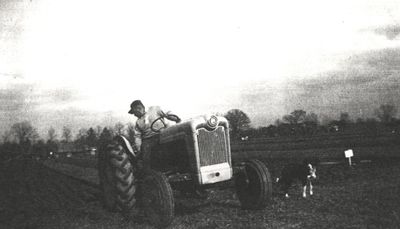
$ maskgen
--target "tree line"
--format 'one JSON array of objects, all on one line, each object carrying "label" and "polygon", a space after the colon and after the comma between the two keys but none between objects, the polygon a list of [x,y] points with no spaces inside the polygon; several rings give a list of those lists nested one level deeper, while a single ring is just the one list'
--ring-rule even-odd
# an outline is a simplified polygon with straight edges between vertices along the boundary
[{"label": "tree line", "polygon": [[86,150],[92,147],[100,148],[105,146],[113,140],[114,136],[122,134],[126,136],[130,139],[133,139],[134,133],[134,126],[132,123],[124,124],[120,122],[110,127],[103,127],[99,126],[87,128],[82,128],[74,135],[72,130],[69,126],[64,126],[61,131],[60,136],[53,127],[49,127],[46,138],[41,138],[38,133],[36,128],[33,127],[31,123],[27,121],[23,121],[12,125],[10,129],[3,134],[2,143],[0,146],[0,159],[11,157],[18,154],[33,155],[41,157],[47,156],[49,152],[56,152],[66,145],[72,146],[76,150]]},{"label": "tree line", "polygon": [[[378,130],[379,126],[384,126],[393,131],[399,134],[400,130],[400,120],[396,118],[397,110],[395,106],[391,105],[382,105],[374,111],[376,116],[373,118],[352,120],[350,116],[347,112],[341,112],[338,120],[331,120],[326,123],[321,123],[318,115],[312,112],[310,113],[300,109],[295,110],[279,119],[273,124],[256,128],[252,127],[250,118],[246,113],[239,109],[232,109],[223,114],[229,122],[231,135],[234,140],[246,137],[276,137],[299,136],[309,136],[327,133],[343,133],[358,129],[362,132],[376,135]],[[87,128],[82,128],[74,135],[71,128],[67,126],[63,127],[59,136],[53,126],[48,129],[46,138],[41,138],[36,130],[29,121],[23,121],[12,125],[10,129],[3,134],[0,149],[0,159],[11,156],[14,154],[21,154],[45,156],[51,151],[56,152],[62,145],[69,144],[78,149],[87,149],[91,147],[102,148],[112,140],[117,135],[125,135],[129,140],[133,141],[134,131],[134,124],[131,123],[125,124],[118,122],[114,126],[104,127],[99,126]]]},{"label": "tree line", "polygon": [[229,120],[231,136],[235,139],[240,139],[245,140],[249,137],[272,137],[305,136],[309,136],[333,133],[337,134],[350,133],[359,133],[377,135],[380,129],[394,133],[400,134],[400,119],[396,119],[397,109],[394,105],[384,104],[374,110],[375,117],[363,119],[358,117],[356,120],[352,120],[348,112],[341,112],[338,120],[321,121],[317,114],[312,112],[308,113],[301,109],[297,109],[288,114],[284,115],[281,119],[277,119],[274,124],[273,124],[256,128],[251,127],[251,121],[248,115],[240,109],[233,109],[227,112],[224,116]]}]

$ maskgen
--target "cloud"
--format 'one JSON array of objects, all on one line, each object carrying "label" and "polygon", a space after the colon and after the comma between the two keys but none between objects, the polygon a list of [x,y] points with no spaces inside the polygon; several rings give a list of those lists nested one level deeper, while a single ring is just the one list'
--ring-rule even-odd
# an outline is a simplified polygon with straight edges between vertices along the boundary
[{"label": "cloud", "polygon": [[[8,82],[0,88],[0,134],[9,128],[14,123],[24,121],[29,121],[39,129],[47,128],[52,125],[58,126],[64,123],[70,124],[70,120],[74,120],[80,124],[90,121],[89,117],[93,117],[93,115],[89,115],[83,111],[71,110],[72,105],[74,102],[82,100],[83,98],[76,90],[68,88],[43,89],[35,83],[28,83],[23,80],[17,80],[12,83]],[[71,116],[75,117],[77,118],[71,118]]]},{"label": "cloud", "polygon": [[16,73],[6,73],[2,72],[4,73],[0,73],[0,77],[5,78],[9,80],[10,79],[15,79],[13,80],[19,79],[23,79],[23,78],[22,74]]},{"label": "cloud", "polygon": [[400,70],[400,48],[387,48],[385,49],[368,51],[358,55],[354,55],[341,64],[343,68],[365,68],[370,69],[372,68],[376,70],[385,71]]},{"label": "cloud", "polygon": [[55,88],[53,89],[41,90],[41,91],[37,93],[36,98],[40,103],[42,108],[55,109],[68,106],[75,102],[85,99],[77,89],[69,88]]},{"label": "cloud", "polygon": [[386,49],[365,52],[351,57],[347,61],[342,63],[340,69],[325,73],[317,78],[306,80],[302,80],[292,81],[287,84],[285,95],[286,95],[285,102],[286,110],[295,109],[304,109],[326,115],[332,118],[337,118],[340,112],[348,112],[353,118],[360,117],[365,118],[374,116],[374,109],[380,105],[388,103],[400,107],[400,102],[398,99],[400,96],[400,68],[398,63],[400,63],[400,48]]},{"label": "cloud", "polygon": [[392,40],[396,39],[400,33],[400,24],[395,24],[393,25],[388,25],[386,26],[373,29],[374,32],[379,35],[383,35],[386,36],[387,39]]},{"label": "cloud", "polygon": [[32,92],[33,88],[33,85],[27,84],[13,84],[15,85],[10,85],[9,87],[2,89],[0,89],[0,111],[3,112],[18,112],[26,109],[29,104],[28,103],[29,92]]},{"label": "cloud", "polygon": [[61,88],[49,89],[43,90],[37,85],[33,83],[11,83],[4,88],[0,88],[0,112],[14,112],[33,111],[38,108],[48,107],[57,109],[61,105],[68,105],[73,102],[82,100],[83,98],[77,90],[69,88]]},{"label": "cloud", "polygon": [[38,131],[41,137],[46,138],[48,129],[53,126],[61,137],[61,131],[63,126],[67,126],[71,128],[74,134],[81,128],[86,128],[99,126],[112,126],[119,121],[125,123],[135,121],[125,113],[122,115],[111,111],[107,112],[95,112],[88,109],[77,107],[76,104],[85,101],[86,97],[77,89],[68,87],[62,88],[43,88],[37,83],[30,83],[23,79],[7,81],[0,86],[0,136],[15,123],[23,121],[29,121]]},{"label": "cloud", "polygon": [[228,109],[237,108],[242,110],[250,116],[253,126],[262,126],[273,124],[274,120],[278,119],[296,109],[303,109],[309,113],[314,112],[321,117],[326,117],[331,119],[338,118],[341,112],[348,112],[351,117],[355,119],[359,117],[364,118],[374,117],[374,110],[382,104],[388,103],[400,107],[400,66],[400,48],[391,48],[364,52],[352,56],[340,63],[337,69],[329,72],[325,72],[308,78],[287,80],[283,85],[279,86],[270,85],[267,81],[251,81],[236,88],[226,88],[227,91],[233,91],[221,100],[216,99],[212,102],[219,105],[215,108],[226,112]]},{"label": "cloud", "polygon": [[0,90],[0,134],[6,130],[10,128],[13,123],[20,122],[26,120],[31,120],[30,113],[29,111],[35,106],[35,102],[30,100],[30,92],[32,92],[34,88],[34,85],[25,83],[20,84],[8,84],[5,88],[3,84]]},{"label": "cloud", "polygon": [[339,69],[332,71],[323,73],[316,78],[315,76],[312,80],[300,81],[301,80],[293,81],[297,86],[311,88],[314,90],[330,88],[343,87],[344,84],[352,87],[356,87],[368,84],[373,84],[374,82],[391,81],[390,78],[395,79],[399,76],[400,68],[400,48],[386,48],[388,49],[375,50],[364,52],[350,57],[345,60],[339,65]]},{"label": "cloud", "polygon": [[272,85],[268,82],[256,81],[252,81],[243,86],[243,87],[239,92],[239,96],[236,103],[238,107],[244,110],[250,117],[252,121],[253,126],[264,126],[273,123],[283,113],[281,101],[282,95],[282,90],[280,87]]}]

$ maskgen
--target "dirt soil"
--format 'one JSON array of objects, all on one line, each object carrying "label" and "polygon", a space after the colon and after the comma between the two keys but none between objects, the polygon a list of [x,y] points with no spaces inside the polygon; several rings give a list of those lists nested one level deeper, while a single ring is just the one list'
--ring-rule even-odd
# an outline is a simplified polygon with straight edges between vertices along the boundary
[{"label": "dirt soil", "polygon": [[[399,228],[400,222],[400,161],[377,161],[370,163],[359,164],[350,169],[346,164],[320,166],[317,171],[318,179],[315,185],[314,196],[304,199],[300,197],[300,187],[296,186],[292,188],[290,193],[291,197],[287,199],[275,192],[271,205],[262,211],[252,211],[242,210],[233,189],[220,190],[216,188],[209,190],[209,197],[206,201],[176,196],[176,217],[170,228]],[[120,214],[106,211],[102,206],[100,199],[100,192],[96,183],[88,179],[79,179],[65,174],[67,167],[60,165],[61,170],[54,170],[35,160],[15,160],[0,166],[0,228],[97,228],[153,228],[150,224],[139,217],[127,217]],[[281,165],[268,161],[268,165],[274,177]]]}]

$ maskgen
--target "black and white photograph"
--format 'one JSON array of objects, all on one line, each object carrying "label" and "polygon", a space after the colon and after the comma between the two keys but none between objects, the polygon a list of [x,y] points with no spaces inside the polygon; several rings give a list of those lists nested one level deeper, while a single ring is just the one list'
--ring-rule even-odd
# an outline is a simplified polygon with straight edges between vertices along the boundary
[{"label": "black and white photograph", "polygon": [[87,0],[0,0],[0,229],[81,229],[161,228],[182,229],[253,228],[383,228],[400,228],[400,2],[396,0],[285,0],[279,1],[243,0],[187,1]]}]

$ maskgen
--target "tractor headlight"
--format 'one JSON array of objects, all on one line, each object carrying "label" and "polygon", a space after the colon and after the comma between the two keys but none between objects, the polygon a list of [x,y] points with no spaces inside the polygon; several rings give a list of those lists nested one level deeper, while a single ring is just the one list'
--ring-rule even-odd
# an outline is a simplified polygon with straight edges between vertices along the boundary
[{"label": "tractor headlight", "polygon": [[216,116],[212,115],[208,120],[207,123],[208,127],[213,128],[215,128],[218,124],[218,118]]}]

